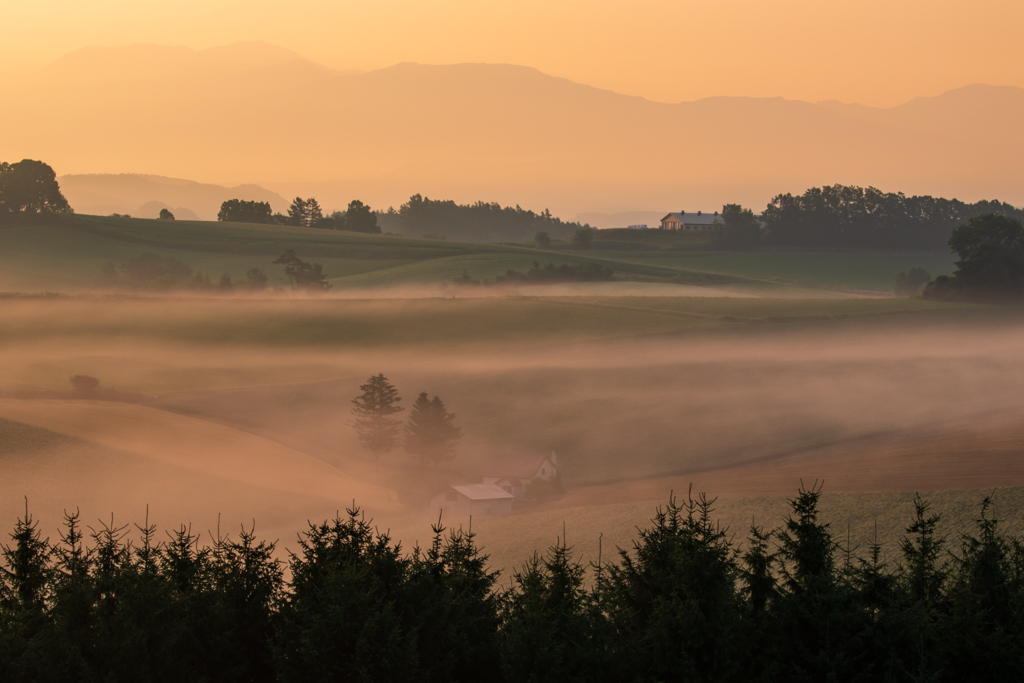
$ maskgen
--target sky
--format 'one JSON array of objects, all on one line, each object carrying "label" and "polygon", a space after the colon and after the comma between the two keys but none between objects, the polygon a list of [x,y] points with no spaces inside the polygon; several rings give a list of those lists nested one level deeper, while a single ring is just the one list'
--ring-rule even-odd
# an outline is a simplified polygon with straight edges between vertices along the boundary
[{"label": "sky", "polygon": [[731,0],[611,2],[604,0],[144,0],[5,0],[0,32],[0,71],[35,69],[65,53],[90,45],[116,46],[137,43],[172,44],[199,49],[247,40],[266,41],[291,49],[312,60],[335,68],[371,70],[402,62],[441,64],[472,62],[520,64],[586,84],[663,102],[678,102],[718,95],[786,98],[810,101],[829,99],[886,107],[974,83],[1024,86],[1024,42],[1020,38],[1024,9],[1021,0]]}]

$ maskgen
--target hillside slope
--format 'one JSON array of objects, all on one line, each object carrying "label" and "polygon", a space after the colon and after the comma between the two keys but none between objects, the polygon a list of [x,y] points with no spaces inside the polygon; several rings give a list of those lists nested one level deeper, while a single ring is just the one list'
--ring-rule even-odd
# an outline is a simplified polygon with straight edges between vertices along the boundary
[{"label": "hillside slope", "polygon": [[[120,264],[145,252],[174,257],[216,279],[226,272],[237,282],[244,281],[246,271],[257,266],[269,276],[271,286],[285,287],[288,283],[281,266],[271,263],[284,251],[291,248],[302,259],[321,263],[336,292],[348,289],[384,288],[397,286],[450,285],[465,271],[471,278],[491,280],[511,269],[526,273],[534,263],[598,263],[614,271],[616,281],[669,285],[660,295],[699,296],[716,293],[686,286],[715,287],[721,292],[814,296],[845,291],[886,293],[896,272],[923,265],[934,275],[952,272],[952,256],[944,253],[744,253],[688,251],[573,250],[563,243],[548,251],[524,245],[465,243],[281,226],[187,221],[165,221],[75,215],[47,221],[0,227],[0,291],[79,291],[89,289],[105,263]],[[585,289],[598,293],[606,289],[599,283],[585,283]]]}]

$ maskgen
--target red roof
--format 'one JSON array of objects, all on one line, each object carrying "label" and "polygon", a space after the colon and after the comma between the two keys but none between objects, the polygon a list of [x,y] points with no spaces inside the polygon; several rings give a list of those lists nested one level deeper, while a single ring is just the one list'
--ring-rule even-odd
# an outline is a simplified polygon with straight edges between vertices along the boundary
[{"label": "red roof", "polygon": [[493,477],[505,477],[523,479],[532,479],[536,477],[545,461],[550,460],[548,455],[503,454],[492,458],[484,472],[484,476]]}]

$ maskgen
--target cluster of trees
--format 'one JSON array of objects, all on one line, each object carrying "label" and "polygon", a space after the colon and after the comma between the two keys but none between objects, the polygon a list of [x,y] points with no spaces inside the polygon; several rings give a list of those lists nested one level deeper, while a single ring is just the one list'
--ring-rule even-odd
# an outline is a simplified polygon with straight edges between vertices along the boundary
[{"label": "cluster of trees", "polygon": [[356,431],[361,446],[377,461],[400,445],[413,458],[425,464],[437,464],[452,461],[457,454],[457,447],[462,435],[461,429],[455,423],[456,414],[448,412],[442,400],[436,395],[431,399],[425,391],[420,393],[410,412],[408,421],[404,426],[395,415],[405,409],[398,405],[402,400],[397,390],[384,375],[378,374],[359,387],[363,393],[352,400],[353,405],[351,425]]},{"label": "cluster of trees", "polygon": [[352,200],[345,212],[336,212],[325,216],[317,200],[313,197],[305,199],[297,196],[290,206],[287,214],[274,213],[269,203],[234,199],[223,202],[218,215],[218,221],[286,225],[351,231],[372,234],[380,234],[381,230],[377,221],[377,215],[370,207],[359,200]]},{"label": "cluster of trees", "polygon": [[0,219],[11,214],[54,214],[71,213],[71,208],[61,192],[53,168],[41,161],[26,159],[15,163],[0,162]]},{"label": "cluster of trees", "polygon": [[18,520],[0,567],[0,667],[6,681],[122,680],[315,681],[675,681],[1009,681],[1024,671],[1024,544],[1002,535],[985,499],[975,528],[953,545],[935,532],[939,518],[918,498],[894,567],[884,562],[877,542],[862,556],[840,543],[818,516],[819,489],[800,490],[782,527],[769,531],[754,525],[742,547],[712,519],[713,502],[701,496],[661,507],[630,549],[583,567],[563,538],[543,556],[535,555],[501,585],[470,534],[434,525],[430,547],[406,552],[352,508],[342,517],[309,526],[283,569],[272,543],[257,542],[251,530],[204,545],[183,526],[160,543],[152,526],[139,527],[139,541],[128,541],[125,528],[102,525],[85,540],[77,514],[70,514],[57,544],[43,539],[29,514]]},{"label": "cluster of trees", "polygon": [[[150,253],[145,253],[130,259],[119,266],[112,263],[106,263],[93,283],[94,288],[103,290],[126,289],[149,291],[160,291],[187,290],[228,292],[237,290],[258,291],[267,289],[268,277],[259,267],[249,268],[243,282],[235,283],[230,273],[223,273],[217,281],[201,271],[195,271],[187,264],[177,258]],[[282,265],[293,289],[306,291],[321,292],[327,291],[332,286],[319,263],[308,263],[298,258],[293,250],[287,250],[272,263]]]},{"label": "cluster of trees", "polygon": [[215,283],[208,274],[198,271],[194,271],[190,266],[178,259],[153,253],[145,253],[130,259],[118,267],[113,263],[106,263],[93,283],[94,288],[105,290],[124,289],[151,291],[169,291],[183,289],[203,291],[231,291],[237,288],[253,291],[266,289],[268,278],[258,267],[247,270],[245,282],[234,283],[229,273],[223,273]]},{"label": "cluster of trees", "polygon": [[479,202],[469,205],[460,205],[452,200],[432,200],[415,193],[397,212],[402,224],[404,234],[422,236],[428,235],[443,236],[448,239],[467,241],[529,241],[532,235],[542,231],[550,238],[562,239],[570,236],[579,228],[589,227],[578,223],[561,221],[546,209],[539,214],[519,207],[502,207],[496,203]]},{"label": "cluster of trees", "polygon": [[951,249],[959,255],[954,276],[940,276],[926,286],[923,293],[924,298],[949,301],[956,300],[991,302],[1018,302],[1024,299],[1024,223],[1014,217],[998,214],[988,214],[975,217],[954,230],[948,242]]},{"label": "cluster of trees", "polygon": [[960,201],[928,196],[906,196],[901,193],[885,193],[877,189],[837,185],[808,189],[803,195],[781,194],[773,198],[762,214],[763,232],[761,236],[765,244],[777,246],[820,247],[909,248],[940,248],[945,245],[955,227],[983,214],[996,214],[1024,220],[1024,210],[999,201],[981,201],[971,204]]},{"label": "cluster of trees", "polygon": [[268,202],[261,202],[232,199],[223,202],[218,213],[218,221],[264,224],[271,224],[275,222],[273,210]]},{"label": "cluster of trees", "polygon": [[[511,269],[507,270],[505,274],[496,277],[496,283],[510,282],[515,283],[536,283],[587,282],[609,281],[613,279],[614,271],[597,263],[573,264],[563,263],[557,266],[550,262],[542,267],[539,262],[534,261],[531,269],[524,273]],[[464,282],[463,278],[457,278],[455,282]]]},{"label": "cluster of trees", "polygon": [[893,293],[897,296],[914,296],[920,294],[922,290],[932,279],[927,270],[921,267],[913,267],[908,271],[900,271],[894,278],[894,282]]},{"label": "cluster of trees", "polygon": [[304,262],[296,256],[294,250],[287,250],[272,263],[284,265],[284,271],[293,289],[309,291],[327,291],[332,285],[327,280],[327,275],[323,272],[321,264]]},{"label": "cluster of trees", "polygon": [[760,222],[750,209],[744,209],[740,204],[725,204],[720,216],[716,221],[712,234],[712,247],[720,249],[745,249],[757,246],[762,242],[762,227]]}]

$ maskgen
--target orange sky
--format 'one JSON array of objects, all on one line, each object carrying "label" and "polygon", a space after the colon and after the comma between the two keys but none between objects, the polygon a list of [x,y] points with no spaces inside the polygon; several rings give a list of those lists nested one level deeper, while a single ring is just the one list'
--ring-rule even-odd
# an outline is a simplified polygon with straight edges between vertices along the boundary
[{"label": "orange sky", "polygon": [[918,95],[932,95],[970,83],[1024,86],[1024,3],[1019,0],[730,0],[611,2],[604,0],[149,0],[6,0],[0,28],[0,69],[29,69],[79,47],[149,42],[203,48],[244,40],[262,40],[281,45],[328,66],[368,70],[406,61],[437,64],[464,62],[512,63],[532,66],[554,76],[670,103],[717,95],[779,96],[805,100],[836,99],[889,107]]}]

